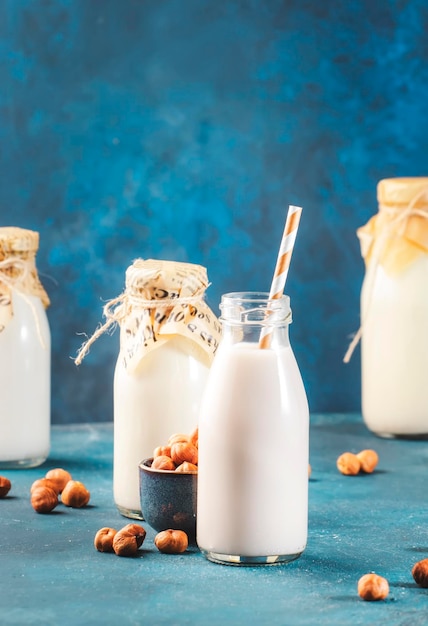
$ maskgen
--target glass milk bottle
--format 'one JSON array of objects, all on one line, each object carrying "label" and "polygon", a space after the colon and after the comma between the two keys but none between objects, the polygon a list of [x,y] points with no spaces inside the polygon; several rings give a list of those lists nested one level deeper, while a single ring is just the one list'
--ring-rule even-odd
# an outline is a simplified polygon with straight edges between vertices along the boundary
[{"label": "glass milk bottle", "polygon": [[379,211],[366,225],[358,230],[362,252],[366,266],[366,275],[363,282],[361,297],[362,414],[367,427],[376,434],[387,437],[428,437],[428,177],[384,179],[380,181],[377,190]]},{"label": "glass milk bottle", "polygon": [[49,299],[38,278],[35,259],[39,243],[39,233],[16,227],[0,227],[0,399],[1,404],[0,419],[0,468],[10,469],[34,467],[43,463],[49,454],[50,444],[50,331],[45,309],[49,304]]},{"label": "glass milk bottle", "polygon": [[220,324],[203,299],[208,285],[206,269],[198,265],[170,261],[137,259],[126,271],[126,288],[124,294],[107,306],[105,313],[109,321],[118,322],[120,326],[120,349],[114,375],[114,445],[113,480],[114,499],[119,512],[127,517],[141,519],[139,484],[139,462],[153,455],[153,450],[160,445],[165,445],[169,437],[176,433],[191,433],[198,424],[200,402],[210,366],[220,338]]},{"label": "glass milk bottle", "polygon": [[[198,497],[197,506],[197,544],[208,559],[215,562],[242,565],[271,564],[290,561],[297,558],[305,548],[307,539],[309,415],[307,400],[299,369],[289,342],[288,327],[292,319],[288,295],[276,300],[268,300],[268,294],[244,292],[223,295],[221,304],[223,336],[210,372],[202,403],[199,424]],[[261,348],[260,337],[267,333],[271,336],[268,348]]]}]

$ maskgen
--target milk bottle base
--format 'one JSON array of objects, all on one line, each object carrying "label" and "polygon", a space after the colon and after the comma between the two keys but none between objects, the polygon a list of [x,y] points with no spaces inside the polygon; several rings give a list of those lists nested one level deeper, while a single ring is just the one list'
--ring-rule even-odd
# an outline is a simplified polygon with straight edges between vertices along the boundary
[{"label": "milk bottle base", "polygon": [[376,431],[370,428],[375,435],[382,438],[389,439],[410,440],[408,441],[417,440],[428,440],[428,433],[414,434],[407,434],[393,433]]},{"label": "milk bottle base", "polygon": [[116,504],[116,506],[118,510],[121,515],[128,518],[140,520],[144,520],[141,510],[135,510],[120,506],[120,505]]},{"label": "milk bottle base", "polygon": [[418,432],[418,428],[403,428],[398,424],[396,419],[393,423],[386,423],[386,420],[374,419],[366,418],[363,413],[363,420],[366,427],[369,430],[375,435],[381,438],[388,439],[411,440],[428,440],[427,422],[421,425],[421,431],[422,429],[426,432]]},{"label": "milk bottle base", "polygon": [[244,556],[224,554],[217,553],[210,551],[206,551],[201,549],[201,551],[208,560],[216,563],[228,565],[245,566],[272,565],[283,564],[291,562],[295,560],[301,556],[302,552],[288,555],[256,556]]},{"label": "milk bottle base", "polygon": [[0,469],[7,469],[11,470],[14,469],[27,469],[37,467],[44,463],[48,456],[41,456],[39,457],[31,458],[27,459],[9,460],[6,461],[0,460]]}]

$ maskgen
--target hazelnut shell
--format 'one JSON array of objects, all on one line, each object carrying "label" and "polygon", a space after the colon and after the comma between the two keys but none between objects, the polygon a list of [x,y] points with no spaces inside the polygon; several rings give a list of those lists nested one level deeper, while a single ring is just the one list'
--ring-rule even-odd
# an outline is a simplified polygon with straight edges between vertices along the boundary
[{"label": "hazelnut shell", "polygon": [[11,488],[11,482],[8,478],[1,476],[0,477],[0,498],[3,498],[7,495]]},{"label": "hazelnut shell", "polygon": [[86,488],[84,484],[78,481],[71,480],[67,482],[67,483],[61,495],[62,503],[66,506],[74,508],[80,508],[88,504],[90,497],[90,492]]},{"label": "hazelnut shell", "polygon": [[178,554],[184,552],[188,546],[188,536],[183,530],[169,529],[159,532],[156,536],[154,542],[159,551],[168,554]]},{"label": "hazelnut shell", "polygon": [[45,486],[41,486],[34,489],[31,495],[31,503],[35,511],[42,514],[50,513],[58,504],[58,495],[55,490],[49,487]]},{"label": "hazelnut shell", "polygon": [[413,566],[412,571],[412,575],[417,585],[423,588],[428,588],[428,557],[418,562]]},{"label": "hazelnut shell", "polygon": [[114,552],[119,556],[134,556],[145,539],[146,533],[144,528],[137,524],[128,524],[115,534],[112,545]]}]

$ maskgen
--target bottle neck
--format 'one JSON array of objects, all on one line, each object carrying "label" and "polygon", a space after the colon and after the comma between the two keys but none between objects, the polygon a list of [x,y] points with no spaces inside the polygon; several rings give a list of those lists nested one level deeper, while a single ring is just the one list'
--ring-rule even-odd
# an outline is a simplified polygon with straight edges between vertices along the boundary
[{"label": "bottle neck", "polygon": [[257,345],[262,349],[283,347],[289,345],[288,327],[291,322],[291,310],[288,296],[283,296],[278,299],[269,299],[269,294],[257,292],[236,292],[223,295],[220,307],[222,314],[221,320],[222,326],[222,342],[226,345],[241,343],[248,343]]},{"label": "bottle neck", "polygon": [[221,319],[222,329],[222,339],[219,347],[242,343],[246,343],[255,345],[259,345],[266,330],[270,330],[270,335],[269,348],[276,349],[289,346],[289,333],[288,324],[281,325],[277,325],[271,328],[269,326],[260,324],[242,324],[230,323],[228,320]]}]

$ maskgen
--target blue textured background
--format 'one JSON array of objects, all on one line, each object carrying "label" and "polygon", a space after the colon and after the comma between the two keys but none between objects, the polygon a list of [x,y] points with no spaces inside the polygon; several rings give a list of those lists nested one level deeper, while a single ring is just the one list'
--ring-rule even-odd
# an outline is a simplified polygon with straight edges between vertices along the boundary
[{"label": "blue textured background", "polygon": [[305,207],[287,285],[293,308],[292,343],[302,371],[312,411],[351,411],[360,409],[360,366],[358,350],[348,366],[341,363],[351,335],[359,325],[359,293],[364,269],[354,231],[376,211],[376,183],[383,177],[428,174],[428,6],[425,0],[397,0],[346,2],[307,0],[283,1],[119,0],[0,0],[0,223],[37,229],[42,237],[37,266],[52,301],[49,316],[53,339],[53,422],[103,421],[112,419],[112,376],[118,349],[118,333],[99,339],[79,369],[72,360],[82,342],[81,332],[91,333],[101,319],[102,302],[122,292],[126,267],[137,257],[173,259],[205,264],[212,282],[207,299],[216,313],[221,294],[230,290],[268,290],[289,202]]}]

